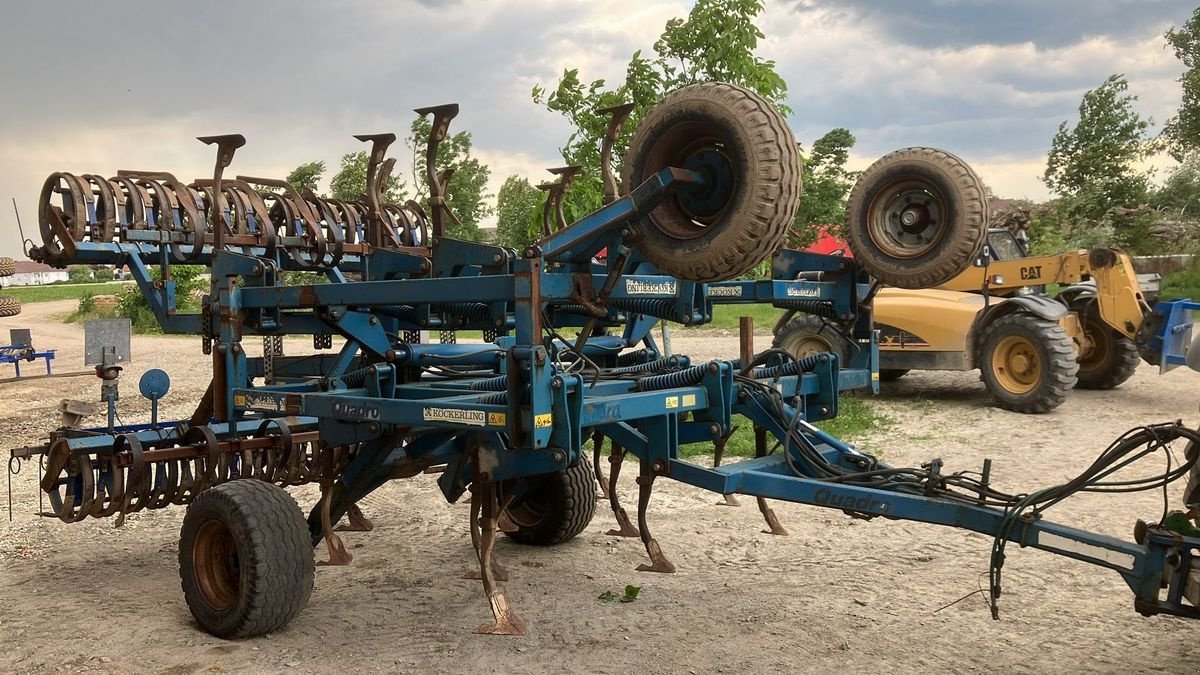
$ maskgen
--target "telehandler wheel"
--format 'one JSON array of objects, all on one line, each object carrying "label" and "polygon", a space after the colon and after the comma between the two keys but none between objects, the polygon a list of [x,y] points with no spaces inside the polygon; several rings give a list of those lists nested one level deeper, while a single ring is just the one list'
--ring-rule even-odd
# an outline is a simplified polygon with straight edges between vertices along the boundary
[{"label": "telehandler wheel", "polygon": [[814,315],[797,313],[779,330],[773,342],[773,347],[784,349],[797,358],[801,358],[819,353],[831,352],[838,355],[841,367],[845,367],[849,356],[846,343],[837,332],[836,328]]},{"label": "telehandler wheel", "polygon": [[799,203],[801,188],[801,161],[795,139],[785,119],[770,103],[748,89],[721,83],[701,83],[677,89],[652,108],[637,126],[624,157],[621,180],[626,192],[666,167],[680,167],[701,173],[706,179],[702,186],[682,188],[663,202],[643,222],[637,248],[661,271],[686,280],[707,282],[731,279],[753,268],[781,246]]},{"label": "telehandler wheel", "polygon": [[187,605],[202,628],[216,637],[230,639],[258,636],[281,629],[304,608],[312,592],[315,566],[313,548],[305,516],[289,493],[277,485],[253,479],[240,479],[221,484],[199,493],[189,505],[182,525],[179,556],[181,582]]},{"label": "telehandler wheel", "polygon": [[0,297],[0,317],[6,317],[15,316],[21,313],[21,303],[19,299],[14,297]]},{"label": "telehandler wheel", "polygon": [[880,380],[886,382],[897,381],[909,372],[909,369],[880,369],[879,372]]},{"label": "telehandler wheel", "polygon": [[875,162],[860,176],[848,198],[846,213],[846,228],[848,244],[856,259],[873,277],[885,284],[903,288],[927,288],[940,285],[955,277],[973,262],[986,239],[988,224],[988,207],[984,186],[972,169],[960,158],[938,149],[917,147],[894,151]]},{"label": "telehandler wheel", "polygon": [[1134,373],[1141,359],[1137,344],[1107,325],[1095,312],[1080,314],[1086,319],[1082,322],[1086,343],[1078,358],[1079,366],[1077,387],[1083,389],[1104,390],[1113,389],[1128,380]]},{"label": "telehandler wheel", "polygon": [[978,360],[982,380],[1000,408],[1023,413],[1044,413],[1060,405],[1075,385],[1079,366],[1075,349],[1070,338],[1058,323],[1027,312],[1019,311],[996,318],[984,330]]},{"label": "telehandler wheel", "polygon": [[0,277],[12,276],[15,272],[15,260],[9,257],[0,257]]},{"label": "telehandler wheel", "polygon": [[509,517],[517,526],[517,531],[505,533],[516,542],[529,545],[546,546],[556,545],[572,539],[586,528],[594,516],[596,505],[596,481],[589,462],[581,460],[567,469],[546,475],[512,503],[507,510]]}]

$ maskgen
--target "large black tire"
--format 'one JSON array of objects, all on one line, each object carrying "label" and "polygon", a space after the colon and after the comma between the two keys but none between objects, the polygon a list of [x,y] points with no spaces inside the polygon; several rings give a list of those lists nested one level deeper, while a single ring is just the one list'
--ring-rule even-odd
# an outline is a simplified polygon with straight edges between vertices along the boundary
[{"label": "large black tire", "polygon": [[875,162],[860,176],[848,198],[846,213],[847,240],[857,262],[874,277],[885,284],[905,288],[927,288],[946,283],[972,264],[986,240],[988,224],[988,204],[983,183],[963,160],[942,150],[917,147],[894,151]]},{"label": "large black tire", "polygon": [[1092,347],[1080,354],[1077,387],[1082,389],[1103,390],[1113,389],[1131,378],[1141,360],[1138,345],[1117,331],[1103,321],[1094,302],[1078,303],[1073,309],[1078,312],[1081,325]]},{"label": "large black tire", "polygon": [[0,297],[0,317],[9,317],[18,315],[21,311],[21,303],[19,299],[14,297]]},{"label": "large black tire", "polygon": [[181,583],[187,605],[202,628],[216,637],[232,639],[262,635],[281,629],[305,607],[313,589],[315,566],[313,548],[306,520],[298,505],[286,490],[273,484],[253,479],[242,479],[221,484],[200,493],[189,505],[182,526],[179,553]]},{"label": "large black tire", "polygon": [[569,468],[542,477],[522,496],[508,506],[509,517],[517,526],[517,530],[505,534],[515,541],[526,545],[551,546],[566,542],[582,532],[592,520],[596,506],[596,480],[588,461],[581,460]]},{"label": "large black tire", "polygon": [[784,349],[797,358],[802,358],[816,353],[829,352],[835,353],[839,358],[840,367],[846,367],[846,362],[849,357],[849,350],[845,340],[838,332],[836,326],[829,324],[816,315],[797,313],[777,332],[772,347]]},{"label": "large black tire", "polygon": [[685,186],[661,203],[639,227],[642,236],[636,246],[654,266],[666,273],[687,280],[708,282],[730,279],[749,271],[781,246],[799,203],[801,188],[801,160],[795,140],[786,120],[771,104],[750,90],[724,83],[700,83],[676,90],[651,109],[637,126],[624,157],[621,179],[627,193],[662,169],[674,166],[698,171],[707,177],[705,186],[691,189]]},{"label": "large black tire", "polygon": [[984,329],[979,352],[978,363],[983,381],[999,407],[1020,413],[1044,413],[1058,407],[1075,385],[1079,366],[1073,342],[1058,322],[1042,318],[1029,312],[1017,311],[997,318]]},{"label": "large black tire", "polygon": [[908,373],[911,369],[880,369],[879,372],[880,380],[886,382],[890,382],[898,380]]},{"label": "large black tire", "polygon": [[9,257],[0,257],[0,277],[12,276],[15,272],[15,260]]}]

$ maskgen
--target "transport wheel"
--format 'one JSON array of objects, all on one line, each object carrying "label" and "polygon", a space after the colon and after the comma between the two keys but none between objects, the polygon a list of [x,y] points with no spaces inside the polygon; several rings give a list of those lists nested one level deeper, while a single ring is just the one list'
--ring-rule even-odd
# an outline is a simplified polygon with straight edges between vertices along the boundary
[{"label": "transport wheel", "polygon": [[998,318],[985,328],[978,363],[983,381],[1000,408],[1023,413],[1044,413],[1060,405],[1075,385],[1078,369],[1077,354],[1070,338],[1058,323],[1027,312],[1016,312]]},{"label": "transport wheel", "polygon": [[881,381],[889,382],[898,380],[908,373],[911,369],[879,369],[879,375]]},{"label": "transport wheel", "polygon": [[685,186],[664,201],[643,222],[637,247],[660,271],[685,280],[708,282],[730,279],[747,272],[769,256],[782,244],[799,204],[801,189],[801,160],[793,134],[782,115],[769,103],[748,89],[721,83],[701,83],[677,89],[652,108],[637,126],[624,157],[621,179],[624,191],[630,191],[667,166],[690,169],[706,176],[702,186]]},{"label": "transport wheel", "polygon": [[313,588],[315,566],[313,548],[304,514],[289,493],[279,486],[254,479],[242,479],[221,484],[200,493],[189,505],[183,522],[179,551],[180,576],[186,602],[192,614],[204,630],[219,638],[243,638],[266,634],[282,628],[306,606]]},{"label": "transport wheel", "polygon": [[988,207],[984,186],[972,169],[961,159],[942,150],[916,147],[894,151],[876,161],[860,176],[847,199],[846,228],[848,244],[856,259],[873,277],[885,284],[905,288],[929,288],[945,283],[959,274],[973,262],[987,237]]},{"label": "transport wheel", "polygon": [[19,315],[21,311],[21,303],[19,299],[14,297],[0,297],[0,317],[7,317]]},{"label": "transport wheel", "polygon": [[1085,344],[1079,356],[1079,366],[1077,387],[1083,389],[1106,390],[1115,388],[1129,379],[1134,373],[1141,359],[1137,345],[1131,340],[1107,325],[1096,311],[1088,312],[1086,306],[1077,310],[1082,321],[1085,338]]},{"label": "transport wheel", "polygon": [[0,257],[0,277],[12,276],[15,272],[15,260],[9,257]]},{"label": "transport wheel", "polygon": [[844,340],[833,325],[827,323],[816,315],[796,313],[778,332],[773,342],[773,347],[784,349],[797,358],[801,358],[820,353],[834,353],[838,356],[841,367],[845,367],[849,354]]},{"label": "transport wheel", "polygon": [[509,506],[507,511],[510,518],[517,526],[517,531],[505,533],[515,541],[527,545],[549,546],[566,542],[582,532],[592,520],[596,506],[596,481],[589,463],[581,460],[567,469],[546,475],[535,483]]}]

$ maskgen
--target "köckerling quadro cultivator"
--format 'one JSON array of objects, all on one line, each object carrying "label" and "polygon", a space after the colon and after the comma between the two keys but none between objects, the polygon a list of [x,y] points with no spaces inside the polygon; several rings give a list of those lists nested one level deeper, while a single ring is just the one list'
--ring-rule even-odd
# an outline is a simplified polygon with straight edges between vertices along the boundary
[{"label": "k\u00f6ckerling quadro cultivator", "polygon": [[[1117,483],[1110,472],[1177,439],[1200,440],[1180,423],[1142,427],[1117,441],[1075,481],[1027,495],[1008,495],[989,484],[989,471],[946,473],[939,459],[917,468],[891,468],[812,426],[837,414],[839,389],[873,386],[877,355],[869,313],[875,278],[897,268],[924,284],[946,279],[970,264],[987,230],[982,188],[965,164],[951,173],[923,164],[914,175],[889,174],[854,194],[871,201],[920,183],[944,204],[936,218],[916,200],[899,225],[865,223],[866,230],[907,252],[903,259],[848,259],[777,250],[800,200],[800,159],[785,119],[751,91],[716,83],[686,86],[650,110],[633,135],[619,184],[606,173],[606,205],[569,226],[558,207],[573,168],[550,191],[543,239],[523,252],[444,237],[446,176],[432,164],[456,106],[418,110],[435,116],[427,163],[432,211],[381,202],[391,134],[357,137],[372,144],[367,195],[352,203],[303,194],[283,181],[225,176],[241,136],[202,137],[218,149],[214,176],[185,185],[167,172],[121,171],[114,178],[58,173],[47,179],[40,205],[42,244],[30,255],[56,265],[97,263],[129,266],[166,332],[199,334],[214,366],[211,387],[190,419],[164,424],[57,430],[44,446],[13,451],[21,455],[46,454],[43,488],[59,518],[68,522],[187,503],[178,556],[187,603],[202,628],[222,638],[255,635],[281,628],[305,606],[313,586],[314,546],[324,539],[332,565],[350,561],[333,526],[345,516],[353,529],[371,526],[354,504],[389,480],[440,470],[438,485],[451,502],[471,492],[471,533],[494,618],[481,632],[519,635],[526,629],[495,582],[505,574],[492,553],[498,531],[527,544],[556,545],[581,533],[594,513],[597,482],[583,452],[585,439],[610,443],[613,483],[601,479],[625,535],[640,536],[650,557],[646,571],[674,571],[649,529],[646,513],[655,479],[668,477],[710,490],[838,508],[855,517],[920,520],[995,535],[992,594],[997,597],[1005,542],[1035,547],[1115,570],[1133,589],[1139,612],[1197,616],[1199,540],[1159,524],[1140,526],[1132,543],[1047,522],[1040,511],[1077,491],[1157,487],[1195,472],[1197,445],[1165,475]],[[745,359],[698,362],[661,353],[649,329],[661,319],[695,325],[710,318],[711,295],[819,313],[854,335],[858,350],[847,364],[831,353],[798,358],[776,349]],[[755,424],[760,457],[715,469],[682,460],[680,444],[726,439],[734,414]],[[344,338],[337,352],[304,357],[248,358],[242,340],[311,333],[318,349]],[[199,314],[177,313],[170,267],[178,262],[211,268],[211,289]],[[617,475],[626,452],[639,459],[637,526],[631,523],[615,497]],[[483,344],[421,344],[417,330],[484,330]],[[318,483],[323,495],[306,519],[284,487]],[[771,281],[729,281],[774,253]],[[282,271],[320,271],[331,283],[287,286]],[[616,108],[604,159],[629,108]]]}]

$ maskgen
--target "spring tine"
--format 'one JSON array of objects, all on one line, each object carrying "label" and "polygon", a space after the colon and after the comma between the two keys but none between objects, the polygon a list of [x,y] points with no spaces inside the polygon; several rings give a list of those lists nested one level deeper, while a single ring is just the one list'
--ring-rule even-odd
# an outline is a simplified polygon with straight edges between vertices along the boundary
[{"label": "spring tine", "polygon": [[442,187],[438,179],[436,164],[438,146],[447,136],[450,123],[459,112],[459,107],[457,103],[414,109],[417,114],[423,116],[432,114],[431,132],[427,142],[426,157],[426,176],[429,186],[430,193],[428,201],[432,210],[433,238],[439,239],[445,235],[444,229],[443,212],[445,205]]},{"label": "spring tine", "polygon": [[619,139],[625,122],[635,106],[632,102],[598,109],[597,113],[610,115],[609,121],[606,133],[602,140],[601,151],[601,166],[603,174],[604,190],[603,204],[607,205],[615,201],[619,195],[619,188],[612,167],[612,150],[615,143]]}]

